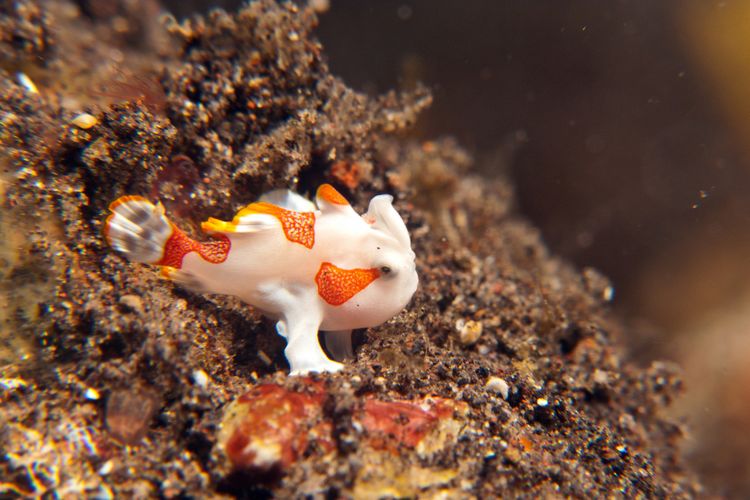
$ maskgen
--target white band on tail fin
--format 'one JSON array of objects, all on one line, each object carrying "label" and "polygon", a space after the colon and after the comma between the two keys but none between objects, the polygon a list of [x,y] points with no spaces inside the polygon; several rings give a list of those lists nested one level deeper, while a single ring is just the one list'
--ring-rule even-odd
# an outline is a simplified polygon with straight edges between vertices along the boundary
[{"label": "white band on tail fin", "polygon": [[126,255],[129,260],[143,263],[154,264],[159,262],[163,257],[165,246],[173,231],[172,226],[164,214],[163,206],[153,204],[144,198],[136,196],[124,196],[112,203],[109,208],[112,213],[108,218],[105,224],[105,235],[110,245],[116,250]]}]

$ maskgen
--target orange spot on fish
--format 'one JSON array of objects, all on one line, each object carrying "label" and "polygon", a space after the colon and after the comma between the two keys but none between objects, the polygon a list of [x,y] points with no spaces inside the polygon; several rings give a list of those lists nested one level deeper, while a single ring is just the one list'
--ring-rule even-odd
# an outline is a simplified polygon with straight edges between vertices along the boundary
[{"label": "orange spot on fish", "polygon": [[315,279],[318,289],[318,295],[331,305],[340,305],[346,302],[366,287],[381,275],[377,269],[342,269],[328,262],[321,263],[321,265]]},{"label": "orange spot on fish", "polygon": [[228,255],[231,245],[229,238],[224,235],[220,234],[215,235],[213,241],[205,242],[199,242],[192,239],[176,226],[172,225],[173,231],[165,246],[163,257],[156,265],[166,266],[177,269],[181,269],[184,256],[191,252],[196,252],[206,261],[210,263],[217,264],[224,262]]},{"label": "orange spot on fish", "polygon": [[120,197],[108,205],[109,210],[114,212],[116,208],[125,203],[132,201],[149,201],[145,197],[136,195],[126,195]]}]

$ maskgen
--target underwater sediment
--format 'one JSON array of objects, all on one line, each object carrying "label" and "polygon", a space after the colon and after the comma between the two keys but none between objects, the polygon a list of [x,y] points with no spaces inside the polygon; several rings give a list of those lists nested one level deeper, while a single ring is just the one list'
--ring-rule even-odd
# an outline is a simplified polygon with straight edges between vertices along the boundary
[{"label": "underwater sediment", "polygon": [[[115,2],[103,12],[84,2],[5,2],[0,13],[0,157],[3,231],[0,341],[2,369],[1,493],[11,494],[183,496],[386,497],[561,495],[694,496],[700,484],[682,464],[679,447],[683,429],[662,413],[682,388],[677,368],[665,362],[642,368],[628,362],[621,345],[629,333],[608,313],[611,285],[593,269],[579,271],[547,251],[537,230],[516,213],[511,183],[472,175],[472,158],[450,137],[419,142],[404,135],[432,100],[426,88],[372,97],[354,90],[329,72],[321,45],[313,36],[318,14],[310,7],[259,0],[232,14],[218,11],[180,23],[150,15],[159,6],[146,2]],[[391,193],[412,237],[421,285],[410,305],[391,322],[357,334],[356,359],[338,373],[288,378],[282,340],[269,320],[236,299],[191,293],[160,277],[154,269],[131,263],[107,247],[101,232],[109,203],[123,194],[138,194],[162,202],[175,223],[197,236],[200,222],[211,216],[225,219],[269,189],[290,187],[308,196],[324,181],[335,185],[361,213],[373,194]]]}]

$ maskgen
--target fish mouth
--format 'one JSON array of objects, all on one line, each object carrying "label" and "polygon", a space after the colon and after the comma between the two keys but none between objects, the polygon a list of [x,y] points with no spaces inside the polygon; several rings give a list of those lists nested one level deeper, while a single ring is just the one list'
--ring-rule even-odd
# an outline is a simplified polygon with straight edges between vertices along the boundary
[{"label": "fish mouth", "polygon": [[419,279],[415,267],[412,271],[412,278],[409,283],[410,299],[416,291],[418,287],[419,283]]}]

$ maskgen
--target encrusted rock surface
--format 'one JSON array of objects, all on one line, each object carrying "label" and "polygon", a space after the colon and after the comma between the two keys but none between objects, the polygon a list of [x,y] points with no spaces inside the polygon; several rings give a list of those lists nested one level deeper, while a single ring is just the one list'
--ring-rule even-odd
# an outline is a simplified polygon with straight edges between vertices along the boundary
[{"label": "encrusted rock surface", "polygon": [[[591,269],[582,274],[547,252],[537,231],[515,213],[512,187],[503,179],[489,180],[470,175],[472,159],[450,139],[418,143],[398,138],[431,99],[424,90],[375,98],[353,91],[329,72],[314,34],[315,12],[290,3],[256,2],[236,14],[217,13],[181,24],[166,22],[174,41],[165,50],[162,32],[137,46],[117,47],[144,26],[132,21],[132,2],[122,2],[120,25],[62,2],[25,1],[24,9],[58,9],[48,20],[56,37],[44,65],[58,67],[75,52],[105,54],[116,49],[125,61],[137,58],[143,74],[127,92],[109,93],[107,103],[65,85],[65,79],[106,87],[111,60],[94,60],[55,80],[39,66],[39,94],[32,94],[15,80],[18,52],[0,59],[0,170],[2,174],[2,298],[11,314],[4,315],[0,331],[2,350],[0,491],[34,494],[194,497],[233,495],[362,497],[447,495],[452,498],[530,495],[597,496],[603,495],[692,497],[700,488],[695,478],[680,463],[681,428],[661,414],[681,387],[675,367],[663,363],[640,369],[627,362],[620,346],[628,334],[608,313],[609,283]],[[175,287],[147,266],[132,264],[107,248],[100,231],[108,203],[126,192],[160,198],[180,225],[195,230],[207,216],[225,218],[268,188],[291,187],[308,194],[322,181],[334,182],[360,210],[374,193],[391,192],[412,233],[421,285],[410,307],[385,325],[357,334],[356,359],[339,374],[288,378],[282,343],[269,321],[234,298],[197,295]],[[107,423],[108,401],[140,394],[145,401],[118,417],[136,425],[148,421],[146,434],[114,435]],[[227,457],[226,448],[242,451],[236,427],[263,429],[265,443],[293,443],[275,454]],[[72,121],[84,110],[96,116],[96,124],[84,130]],[[261,407],[279,419],[277,427],[253,414]],[[0,24],[25,29],[25,19],[5,16]]]}]

